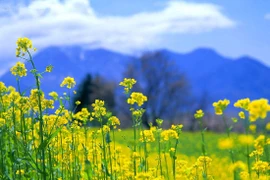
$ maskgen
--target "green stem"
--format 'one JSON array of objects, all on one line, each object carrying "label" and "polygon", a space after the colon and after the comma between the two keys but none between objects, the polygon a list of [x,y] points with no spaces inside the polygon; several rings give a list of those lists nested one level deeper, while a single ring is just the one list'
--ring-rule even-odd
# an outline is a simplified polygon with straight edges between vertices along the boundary
[{"label": "green stem", "polygon": [[[202,144],[201,149],[202,147],[202,152],[204,157],[205,159],[206,155],[205,142],[204,131],[203,127],[202,118],[200,118],[199,121],[201,132]],[[207,180],[207,167],[206,160],[204,159],[204,169],[203,178]]]},{"label": "green stem", "polygon": [[[104,165],[106,169],[104,170],[107,171],[107,164],[106,153],[106,149],[105,136],[103,128],[103,124],[101,116],[99,119],[101,125],[102,135],[102,139],[103,145],[102,143],[103,157]],[[107,178],[107,172],[104,172],[105,178],[106,180]]]},{"label": "green stem", "polygon": [[[226,128],[226,133],[228,138],[230,138],[230,131],[231,131],[224,116],[225,115],[222,115],[222,119]],[[233,151],[232,149],[229,149],[229,151],[232,163],[234,164],[235,162]],[[233,171],[234,175],[234,180],[238,179],[237,178],[237,175],[235,170]]]},{"label": "green stem", "polygon": [[168,180],[170,180],[168,167],[167,158],[165,152],[163,152],[164,157],[165,161],[166,173]]},{"label": "green stem", "polygon": [[[37,70],[33,61],[33,59],[31,54],[28,49],[27,52],[29,56],[30,59],[29,60],[33,68],[34,72],[34,74],[33,72],[36,82],[36,84],[38,92],[38,105],[39,113],[40,131],[40,135],[41,142],[42,146],[44,143],[44,139],[43,124],[43,117],[41,101],[41,91],[39,79],[37,72]],[[41,149],[42,167],[42,171],[43,169],[42,175],[42,179],[45,180],[46,180],[46,173],[45,156],[45,149],[43,148]]]},{"label": "green stem", "polygon": [[[133,118],[132,117],[133,121],[133,127],[134,141],[134,147],[133,152],[135,153],[137,150],[137,146],[136,148],[137,143],[136,130],[136,120]],[[134,177],[135,177],[137,173],[136,166],[136,158],[133,157],[133,161],[134,171]]]},{"label": "green stem", "polygon": [[163,174],[162,167],[161,154],[161,149],[160,136],[160,132],[158,132],[158,149],[159,159],[160,173],[161,177]]}]

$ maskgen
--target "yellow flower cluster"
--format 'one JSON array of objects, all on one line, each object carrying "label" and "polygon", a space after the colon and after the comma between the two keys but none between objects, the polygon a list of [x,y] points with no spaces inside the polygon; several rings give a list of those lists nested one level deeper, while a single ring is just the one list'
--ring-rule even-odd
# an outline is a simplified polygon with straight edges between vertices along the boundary
[{"label": "yellow flower cluster", "polygon": [[132,78],[123,78],[125,79],[121,82],[120,83],[119,85],[124,86],[125,93],[129,93],[129,92],[132,88],[133,86],[136,82],[136,80]]},{"label": "yellow flower cluster", "polygon": [[22,175],[25,174],[25,171],[21,169],[22,170],[17,170],[16,173],[17,175],[20,174]]},{"label": "yellow flower cluster", "polygon": [[265,144],[266,140],[265,142],[265,136],[263,135],[259,135],[254,141],[254,146],[258,154],[261,155],[263,154]]},{"label": "yellow flower cluster", "polygon": [[140,119],[145,111],[145,109],[139,108],[141,109],[136,109],[136,110],[133,108],[131,108],[130,111],[132,112],[132,116],[136,118],[136,119]]},{"label": "yellow flower cluster", "polygon": [[241,119],[245,119],[245,113],[242,111],[241,110],[238,114],[238,115]]},{"label": "yellow flower cluster", "polygon": [[106,125],[102,125],[104,126],[102,128],[104,133],[106,133],[110,132],[110,127]]},{"label": "yellow flower cluster", "polygon": [[254,137],[251,135],[239,135],[238,138],[239,143],[242,145],[249,145],[249,146],[253,144],[254,142]]},{"label": "yellow flower cluster", "polygon": [[27,75],[27,69],[25,68],[25,64],[21,62],[17,62],[10,70],[13,75],[17,76],[22,77]]},{"label": "yellow flower cluster", "polygon": [[171,139],[178,139],[179,138],[178,134],[175,130],[169,129],[167,130],[165,130],[161,132],[161,136],[164,141],[169,141]]},{"label": "yellow flower cluster", "polygon": [[[73,117],[74,119],[82,121],[86,123],[86,122],[89,118],[90,117],[90,113],[87,108],[82,108],[81,111],[77,112]],[[90,120],[92,120],[91,118]]]},{"label": "yellow flower cluster", "polygon": [[213,106],[215,110],[215,113],[218,115],[222,115],[224,111],[230,103],[230,101],[226,99],[222,100],[217,101],[219,102],[215,102],[214,101]]},{"label": "yellow flower cluster", "polygon": [[33,48],[32,41],[29,39],[25,37],[21,38],[18,38],[17,43],[16,41],[17,46],[16,51],[16,55],[18,58],[21,54],[23,57],[28,50],[33,49],[35,52],[36,50],[36,48]]},{"label": "yellow flower cluster", "polygon": [[143,93],[137,92],[132,92],[130,96],[131,97],[127,99],[127,103],[133,105],[135,103],[137,103],[138,106],[142,106],[143,105],[146,100],[147,102],[147,97],[142,94]]},{"label": "yellow flower cluster", "polygon": [[256,131],[256,127],[257,128],[255,124],[251,124],[250,126],[249,124],[249,130],[253,133],[257,132]]},{"label": "yellow flower cluster", "polygon": [[5,122],[5,119],[1,118],[0,119],[0,127],[4,126]]},{"label": "yellow flower cluster", "polygon": [[270,123],[269,121],[266,125],[265,129],[269,131],[270,131]]},{"label": "yellow flower cluster", "polygon": [[154,142],[155,140],[155,138],[152,130],[143,130],[145,131],[141,131],[140,134],[140,141],[143,142]]},{"label": "yellow flower cluster", "polygon": [[104,106],[104,102],[105,101],[96,99],[94,103],[92,104],[93,110],[95,112],[92,112],[92,116],[98,118],[100,118],[106,115],[107,114],[106,109]]},{"label": "yellow flower cluster", "polygon": [[249,180],[250,178],[249,177],[249,173],[245,171],[241,171],[243,172],[240,172],[240,176],[241,180]]},{"label": "yellow flower cluster", "polygon": [[261,98],[263,99],[259,99],[251,101],[248,106],[249,116],[250,121],[253,122],[257,120],[258,118],[265,119],[267,115],[268,111],[270,111],[270,104],[269,106],[268,101],[269,100]]},{"label": "yellow flower cluster", "polygon": [[200,109],[199,111],[198,109],[194,115],[195,118],[198,119],[202,118],[204,116],[204,112]]},{"label": "yellow flower cluster", "polygon": [[53,67],[54,66],[50,65],[46,67],[45,71],[48,72],[52,72]]},{"label": "yellow flower cluster", "polygon": [[115,128],[116,128],[117,125],[120,125],[120,121],[116,116],[112,116],[108,119],[108,123]]},{"label": "yellow flower cluster", "polygon": [[179,132],[182,130],[183,126],[182,124],[174,125],[175,124],[171,125],[171,129],[176,131]]},{"label": "yellow flower cluster", "polygon": [[229,138],[222,138],[224,139],[219,139],[218,143],[218,147],[221,149],[232,149],[234,145],[234,143],[233,139]]},{"label": "yellow flower cluster", "polygon": [[246,164],[241,161],[237,161],[233,163],[230,167],[230,169],[232,172],[236,170],[240,170],[241,171],[246,170],[247,166],[246,168]]},{"label": "yellow flower cluster", "polygon": [[76,84],[75,80],[73,80],[75,79],[69,76],[65,78],[64,79],[61,84],[60,86],[62,87],[65,86],[69,89],[73,88]]},{"label": "yellow flower cluster", "polygon": [[49,97],[50,96],[55,100],[59,99],[58,98],[58,93],[54,91],[53,91],[49,93]]},{"label": "yellow flower cluster", "polygon": [[255,163],[252,168],[252,170],[254,170],[258,172],[259,173],[264,173],[269,170],[270,170],[270,167],[268,162],[265,162],[260,160],[260,161],[255,162]]},{"label": "yellow flower cluster", "polygon": [[249,98],[244,98],[246,99],[241,99],[234,103],[234,107],[240,108],[246,110],[247,111],[249,106],[250,100]]},{"label": "yellow flower cluster", "polygon": [[211,165],[212,159],[210,157],[206,156],[199,156],[197,160],[197,165],[203,167],[204,165],[205,164],[207,165],[205,166],[210,166]]}]

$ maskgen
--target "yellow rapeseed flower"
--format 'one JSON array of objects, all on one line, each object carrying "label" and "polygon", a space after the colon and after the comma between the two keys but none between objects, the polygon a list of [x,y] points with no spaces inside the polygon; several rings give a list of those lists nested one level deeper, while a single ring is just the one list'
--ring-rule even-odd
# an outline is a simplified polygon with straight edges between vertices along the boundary
[{"label": "yellow rapeseed flower", "polygon": [[259,135],[254,141],[254,146],[258,153],[259,154],[263,154],[265,143],[265,136],[263,135]]},{"label": "yellow rapeseed flower", "polygon": [[254,142],[254,137],[251,135],[239,135],[238,138],[239,143],[242,145],[252,145]]},{"label": "yellow rapeseed flower", "polygon": [[265,119],[267,115],[268,111],[270,111],[270,105],[268,104],[268,100],[266,99],[260,98],[262,99],[259,99],[251,101],[248,107],[249,114],[249,118],[251,122],[253,122],[257,120],[258,118]]},{"label": "yellow rapeseed flower", "polygon": [[143,93],[137,92],[131,92],[133,93],[129,96],[131,97],[127,99],[127,103],[133,105],[135,103],[139,104],[138,105],[138,106],[142,106],[143,105],[146,100],[147,102],[147,97],[142,94]]},{"label": "yellow rapeseed flower", "polygon": [[221,149],[232,149],[234,145],[234,143],[233,139],[229,138],[225,138],[223,139],[219,139],[218,143],[218,147]]},{"label": "yellow rapeseed flower", "polygon": [[249,173],[245,171],[241,171],[243,172],[240,172],[240,176],[241,180],[248,180],[249,178]]},{"label": "yellow rapeseed flower", "polygon": [[48,66],[47,66],[45,71],[48,72],[52,72],[53,67],[54,66],[50,65]]},{"label": "yellow rapeseed flower", "polygon": [[241,110],[238,114],[241,119],[245,119],[245,113],[242,111]]},{"label": "yellow rapeseed flower", "polygon": [[250,99],[248,98],[244,98],[246,99],[241,99],[234,103],[234,107],[241,108],[247,111],[248,110],[249,102],[250,104]]},{"label": "yellow rapeseed flower", "polygon": [[233,163],[230,167],[230,169],[232,172],[236,170],[246,170],[246,164],[244,162],[240,161],[237,161]]},{"label": "yellow rapeseed flower", "polygon": [[81,104],[81,102],[80,101],[76,101],[75,103],[77,106]]},{"label": "yellow rapeseed flower", "polygon": [[270,131],[270,122],[267,123],[265,129],[266,127],[266,130]]},{"label": "yellow rapeseed flower", "polygon": [[4,126],[6,121],[4,120],[6,119],[0,118],[0,127]]},{"label": "yellow rapeseed flower", "polygon": [[143,130],[145,131],[141,131],[140,134],[140,141],[143,142],[154,142],[155,140],[155,138],[152,130]]},{"label": "yellow rapeseed flower", "polygon": [[250,126],[249,124],[249,128],[252,133],[255,133],[256,131],[256,125],[255,124],[251,124]]},{"label": "yellow rapeseed flower", "polygon": [[57,100],[58,96],[57,92],[53,91],[49,93],[49,96],[53,97],[54,100]]},{"label": "yellow rapeseed flower", "polygon": [[103,125],[103,132],[105,133],[110,132],[110,127],[106,125]]},{"label": "yellow rapeseed flower", "polygon": [[22,77],[27,75],[27,69],[25,68],[25,64],[21,62],[17,62],[10,70],[13,75],[17,76]]},{"label": "yellow rapeseed flower", "polygon": [[25,174],[25,171],[21,169],[22,170],[17,170],[16,173],[17,175],[20,174],[22,175]]},{"label": "yellow rapeseed flower", "polygon": [[120,125],[120,120],[115,116],[111,116],[108,120],[109,124],[113,126]]},{"label": "yellow rapeseed flower", "polygon": [[35,52],[35,48],[33,48],[32,41],[29,39],[25,37],[21,38],[18,38],[17,43],[16,41],[17,46],[16,51],[16,55],[17,57],[21,55],[22,56],[26,55],[25,54],[28,50],[33,49]]},{"label": "yellow rapeseed flower", "polygon": [[62,87],[65,86],[69,89],[73,88],[76,84],[75,80],[73,80],[75,79],[69,76],[65,78],[64,79],[61,84],[60,86]]},{"label": "yellow rapeseed flower", "polygon": [[95,118],[99,118],[106,115],[107,114],[106,109],[104,106],[104,101],[96,99],[94,103],[92,105],[94,112],[92,112],[92,116],[97,117]]},{"label": "yellow rapeseed flower", "polygon": [[215,110],[216,115],[222,115],[224,111],[230,103],[230,101],[226,99],[222,100],[217,101],[219,102],[215,102],[214,101],[213,106]]},{"label": "yellow rapeseed flower", "polygon": [[169,129],[167,130],[165,130],[161,132],[161,134],[162,140],[167,141],[169,141],[169,139],[178,139],[179,138],[178,134],[175,130]]},{"label": "yellow rapeseed flower", "polygon": [[198,119],[203,117],[204,116],[204,112],[200,109],[199,111],[198,109],[194,115],[195,118]]},{"label": "yellow rapeseed flower", "polygon": [[136,80],[132,78],[124,78],[124,80],[118,84],[125,87],[125,89],[124,87],[125,93],[129,93],[129,92],[132,88],[133,86],[136,82]]},{"label": "yellow rapeseed flower", "polygon": [[204,165],[208,166],[211,165],[212,159],[210,157],[206,156],[199,156],[197,160],[197,164],[199,167],[203,167]]},{"label": "yellow rapeseed flower", "polygon": [[269,170],[270,169],[269,164],[270,163],[266,162],[260,160],[260,161],[255,162],[252,168],[252,170],[254,170],[258,172],[259,173],[263,173]]},{"label": "yellow rapeseed flower", "polygon": [[0,83],[0,93],[4,93],[7,92],[7,86],[6,88],[5,83],[1,82]]}]

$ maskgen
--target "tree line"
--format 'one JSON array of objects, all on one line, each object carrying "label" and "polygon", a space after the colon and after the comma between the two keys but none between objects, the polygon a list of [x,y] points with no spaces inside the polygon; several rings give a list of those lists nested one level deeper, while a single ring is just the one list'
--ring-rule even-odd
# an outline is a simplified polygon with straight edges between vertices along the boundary
[{"label": "tree line", "polygon": [[[169,59],[163,54],[159,52],[147,52],[135,60],[131,61],[123,75],[123,77],[136,79],[137,83],[134,87],[134,91],[139,91],[148,97],[148,101],[144,104],[145,112],[142,121],[145,127],[149,128],[151,124],[156,126],[156,119],[159,118],[164,119],[168,125],[176,122],[180,123],[183,113],[187,119],[188,118],[190,122],[189,130],[195,130],[195,120],[192,113],[198,108],[205,108],[206,98],[196,103],[192,98],[191,87],[186,77],[176,65],[175,60]],[[109,81],[100,76],[92,76],[91,74],[87,74],[82,82],[79,84],[77,92],[73,99],[75,104],[76,100],[82,103],[76,107],[75,113],[79,111],[83,108],[86,108],[91,111],[91,105],[95,99],[100,99],[106,101],[106,108],[111,112],[119,116],[122,123],[122,127],[130,127],[131,121],[131,117],[129,113],[129,106],[126,104],[124,95],[118,91],[118,83]],[[92,122],[91,126],[98,126],[98,122]]]}]

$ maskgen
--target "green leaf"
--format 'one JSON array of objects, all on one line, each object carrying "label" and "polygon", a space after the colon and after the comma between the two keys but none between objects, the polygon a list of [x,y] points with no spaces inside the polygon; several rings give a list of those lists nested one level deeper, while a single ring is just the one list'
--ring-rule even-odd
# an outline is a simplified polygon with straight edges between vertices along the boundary
[{"label": "green leaf", "polygon": [[106,173],[107,176],[110,176],[110,174],[107,167],[103,161],[102,164],[102,169],[104,173]]},{"label": "green leaf", "polygon": [[63,128],[61,127],[59,128],[53,133],[48,136],[48,138],[43,141],[44,142],[40,144],[38,148],[38,151],[42,150],[40,149],[45,149],[53,138],[56,136],[57,136],[58,132]]}]

